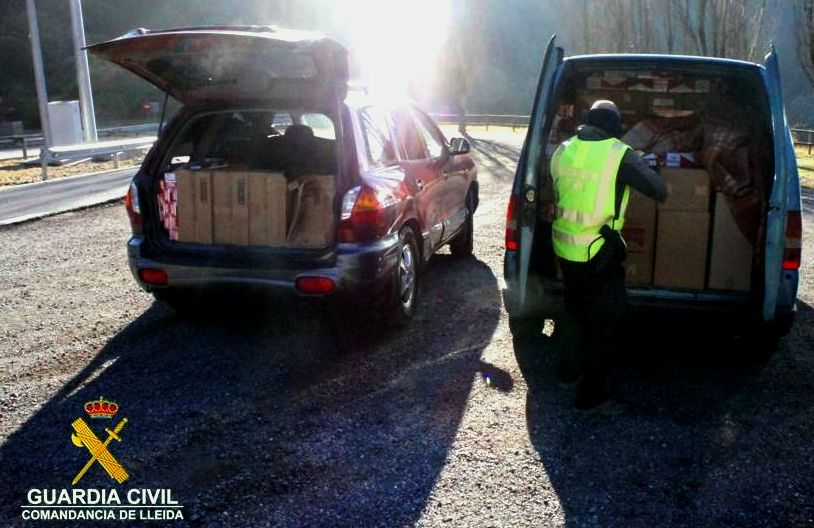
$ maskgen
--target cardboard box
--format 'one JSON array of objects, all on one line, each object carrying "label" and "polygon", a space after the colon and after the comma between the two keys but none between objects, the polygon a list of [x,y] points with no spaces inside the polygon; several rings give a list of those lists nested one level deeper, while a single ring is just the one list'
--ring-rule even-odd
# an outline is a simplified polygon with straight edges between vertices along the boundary
[{"label": "cardboard box", "polygon": [[209,171],[192,171],[183,169],[176,172],[177,186],[178,240],[182,242],[192,242],[208,244],[213,243],[212,220],[212,189],[211,185],[212,179]]},{"label": "cardboard box", "polygon": [[635,191],[631,191],[625,217],[626,217],[622,235],[626,243],[627,251],[627,258],[625,262],[627,284],[652,284],[652,279],[656,222],[656,202],[649,198]]},{"label": "cardboard box", "polygon": [[292,195],[291,221],[287,237],[287,245],[292,247],[315,248],[325,247],[333,241],[335,230],[335,214],[334,209],[335,187],[335,175],[306,175],[290,180],[289,185],[289,191]]},{"label": "cardboard box", "polygon": [[244,172],[236,172],[232,174],[232,229],[231,234],[232,244],[239,245],[249,245],[249,194],[248,173]]},{"label": "cardboard box", "polygon": [[739,230],[728,206],[725,195],[717,192],[715,210],[714,214],[708,288],[713,289],[741,291],[747,291],[751,289],[751,277],[753,253],[753,245]]},{"label": "cardboard box", "polygon": [[231,208],[231,182],[230,173],[218,170],[211,173],[212,180],[213,200],[213,242],[216,244],[227,244],[231,242],[231,225],[232,221]]},{"label": "cardboard box", "polygon": [[213,243],[218,244],[248,245],[249,239],[248,179],[246,172],[236,171],[215,170],[211,172],[212,184],[213,208]]},{"label": "cardboard box", "polygon": [[692,211],[705,212],[709,211],[710,191],[710,180],[707,171],[699,169],[683,169],[665,168],[661,170],[661,175],[668,189],[668,196],[665,202],[659,205],[659,209],[663,211]]},{"label": "cardboard box", "polygon": [[194,239],[195,215],[195,198],[197,178],[197,173],[184,169],[176,171],[176,184],[177,194],[180,203],[177,203],[177,221],[178,225],[179,241],[184,242],[192,242]]},{"label": "cardboard box", "polygon": [[624,264],[626,275],[625,283],[629,285],[651,285],[653,281],[653,253],[634,253],[628,252],[626,260]]},{"label": "cardboard box", "polygon": [[652,219],[655,223],[656,211],[656,201],[632,189],[631,188],[629,195],[628,203],[625,214],[625,220],[626,226],[631,219],[637,220],[642,219],[648,220]]},{"label": "cardboard box", "polygon": [[212,176],[209,171],[197,173],[195,212],[195,218],[194,241],[198,243],[209,244],[213,244],[213,203]]},{"label": "cardboard box", "polygon": [[285,245],[287,221],[286,217],[287,187],[286,179],[282,173],[264,172],[251,172],[247,173],[249,189],[249,245],[280,246]]},{"label": "cardboard box", "polygon": [[704,289],[705,280],[708,234],[710,214],[706,212],[663,210],[659,212],[657,233],[654,278],[653,283],[657,286],[672,288]]}]

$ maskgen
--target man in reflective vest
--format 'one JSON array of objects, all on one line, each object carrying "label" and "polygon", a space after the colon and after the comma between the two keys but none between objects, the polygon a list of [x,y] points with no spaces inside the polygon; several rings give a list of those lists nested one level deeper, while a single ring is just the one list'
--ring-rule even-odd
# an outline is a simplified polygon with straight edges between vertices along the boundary
[{"label": "man in reflective vest", "polygon": [[564,349],[558,361],[558,374],[561,381],[568,383],[578,379],[575,406],[579,410],[613,410],[621,407],[609,403],[608,370],[610,357],[616,347],[626,303],[624,260],[626,255],[624,242],[620,234],[631,188],[659,201],[666,199],[667,191],[661,177],[653,170],[628,146],[617,139],[621,131],[621,117],[616,105],[612,101],[600,100],[594,103],[587,114],[586,123],[578,128],[577,135],[562,143],[552,156],[550,168],[555,190],[556,211],[552,227],[553,248],[560,261],[565,289],[566,333],[576,330],[576,355]]}]

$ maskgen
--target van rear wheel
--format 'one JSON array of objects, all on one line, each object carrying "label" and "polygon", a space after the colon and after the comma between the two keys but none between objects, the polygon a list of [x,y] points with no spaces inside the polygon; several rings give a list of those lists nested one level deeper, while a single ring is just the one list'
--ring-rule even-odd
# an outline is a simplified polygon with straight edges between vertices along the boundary
[{"label": "van rear wheel", "polygon": [[781,335],[784,335],[780,326],[775,322],[768,323],[763,322],[750,327],[746,332],[747,341],[746,346],[747,352],[749,359],[760,362],[764,362],[770,360],[779,347]]}]

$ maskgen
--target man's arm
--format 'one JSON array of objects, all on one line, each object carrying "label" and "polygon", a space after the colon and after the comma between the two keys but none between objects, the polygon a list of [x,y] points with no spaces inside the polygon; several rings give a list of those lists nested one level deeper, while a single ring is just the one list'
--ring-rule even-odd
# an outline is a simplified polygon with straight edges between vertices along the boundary
[{"label": "man's arm", "polygon": [[625,153],[620,166],[617,180],[621,183],[628,185],[637,191],[662,203],[667,198],[667,190],[663,180],[659,174],[648,166],[646,162],[637,154],[633,150],[629,149]]}]

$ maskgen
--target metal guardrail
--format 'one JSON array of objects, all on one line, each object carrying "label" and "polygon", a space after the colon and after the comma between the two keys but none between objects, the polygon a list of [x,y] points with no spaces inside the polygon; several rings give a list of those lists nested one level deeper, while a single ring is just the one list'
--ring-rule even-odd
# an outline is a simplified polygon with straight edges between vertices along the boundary
[{"label": "metal guardrail", "polygon": [[812,153],[812,147],[814,147],[814,130],[802,129],[795,129],[790,129],[792,136],[793,142],[795,146],[802,146],[807,147],[808,154],[811,155]]},{"label": "metal guardrail", "polygon": [[[523,128],[528,127],[530,116],[526,115],[518,115],[470,114],[464,115],[464,121],[467,126],[485,126],[487,131],[490,126],[511,126],[513,131],[519,128]],[[449,124],[458,125],[461,117],[457,114],[430,114],[439,124]]]},{"label": "metal guardrail", "polygon": [[[98,131],[100,137],[112,139],[135,134],[142,136],[153,136],[157,134],[158,128],[158,123],[141,124],[99,128]],[[43,136],[41,134],[18,134],[20,135],[0,136],[0,143],[5,142],[11,142],[22,149],[23,159],[28,159],[28,151],[29,147],[42,145]],[[58,149],[61,147],[52,147]]]}]

